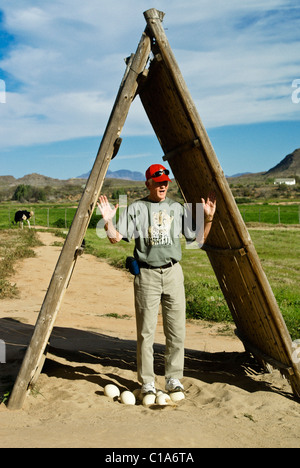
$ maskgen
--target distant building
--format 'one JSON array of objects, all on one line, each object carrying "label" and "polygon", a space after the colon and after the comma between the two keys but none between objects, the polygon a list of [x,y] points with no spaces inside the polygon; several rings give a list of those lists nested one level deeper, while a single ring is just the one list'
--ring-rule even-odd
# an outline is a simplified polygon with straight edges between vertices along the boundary
[{"label": "distant building", "polygon": [[293,178],[278,178],[274,180],[274,185],[279,185],[283,184],[288,185],[294,185],[296,184],[296,180]]}]

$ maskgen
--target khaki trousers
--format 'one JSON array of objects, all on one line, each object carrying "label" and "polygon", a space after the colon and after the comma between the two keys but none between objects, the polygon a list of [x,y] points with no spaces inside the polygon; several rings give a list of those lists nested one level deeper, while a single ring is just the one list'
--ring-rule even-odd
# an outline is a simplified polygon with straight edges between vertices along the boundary
[{"label": "khaki trousers", "polygon": [[139,382],[144,383],[149,383],[155,380],[153,361],[153,346],[159,308],[160,303],[162,306],[162,312],[164,332],[166,339],[165,364],[165,378],[182,378],[183,374],[184,360],[185,318],[185,300],[184,279],[181,264],[177,263],[169,268],[163,269],[158,268],[154,269],[141,268],[139,275],[135,276],[134,283],[136,317],[137,333],[137,369]]}]

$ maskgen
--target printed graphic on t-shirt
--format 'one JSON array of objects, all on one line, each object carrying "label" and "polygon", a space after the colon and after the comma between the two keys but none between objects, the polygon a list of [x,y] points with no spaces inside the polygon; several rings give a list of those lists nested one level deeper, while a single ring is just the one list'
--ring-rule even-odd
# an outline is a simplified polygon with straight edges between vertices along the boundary
[{"label": "printed graphic on t-shirt", "polygon": [[147,241],[149,246],[158,245],[172,245],[171,234],[171,227],[174,217],[169,215],[166,210],[161,210],[157,212],[152,212],[152,221],[151,225],[148,229],[148,237]]}]

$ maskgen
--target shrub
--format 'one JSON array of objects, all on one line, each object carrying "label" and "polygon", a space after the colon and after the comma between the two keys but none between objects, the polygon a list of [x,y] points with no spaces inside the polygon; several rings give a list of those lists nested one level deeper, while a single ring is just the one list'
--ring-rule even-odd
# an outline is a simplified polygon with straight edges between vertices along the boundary
[{"label": "shrub", "polygon": [[45,201],[46,199],[46,194],[45,189],[36,187],[31,187],[33,186],[27,185],[22,184],[18,186],[17,187],[12,197],[12,200],[16,200],[22,203],[26,201],[35,201],[33,202],[41,201]]}]

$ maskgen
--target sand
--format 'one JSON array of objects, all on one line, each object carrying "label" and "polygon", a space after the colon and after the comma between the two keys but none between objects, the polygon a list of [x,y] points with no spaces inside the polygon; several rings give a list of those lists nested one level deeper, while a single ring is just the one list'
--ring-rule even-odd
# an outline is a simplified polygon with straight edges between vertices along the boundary
[{"label": "sand", "polygon": [[[270,374],[263,373],[254,360],[244,352],[243,344],[234,336],[233,327],[192,321],[187,321],[185,375],[182,381],[186,390],[186,399],[173,406],[128,406],[104,396],[103,389],[106,384],[114,382],[121,390],[138,388],[135,358],[135,326],[132,278],[129,273],[112,268],[104,261],[84,253],[78,260],[53,330],[46,361],[35,388],[27,397],[22,409],[17,411],[8,410],[4,404],[0,405],[0,448],[32,447],[139,448],[214,448],[300,447],[300,404],[294,399],[289,385],[276,370]],[[0,364],[0,390],[8,388],[18,371],[28,344],[61,248],[53,243],[58,240],[50,232],[38,232],[44,245],[35,249],[36,257],[21,261],[12,280],[19,287],[20,295],[17,299],[2,300],[0,304],[0,338],[6,342],[6,363]],[[164,389],[164,368],[163,363],[164,339],[160,315],[155,343],[155,366],[157,387]]]}]

